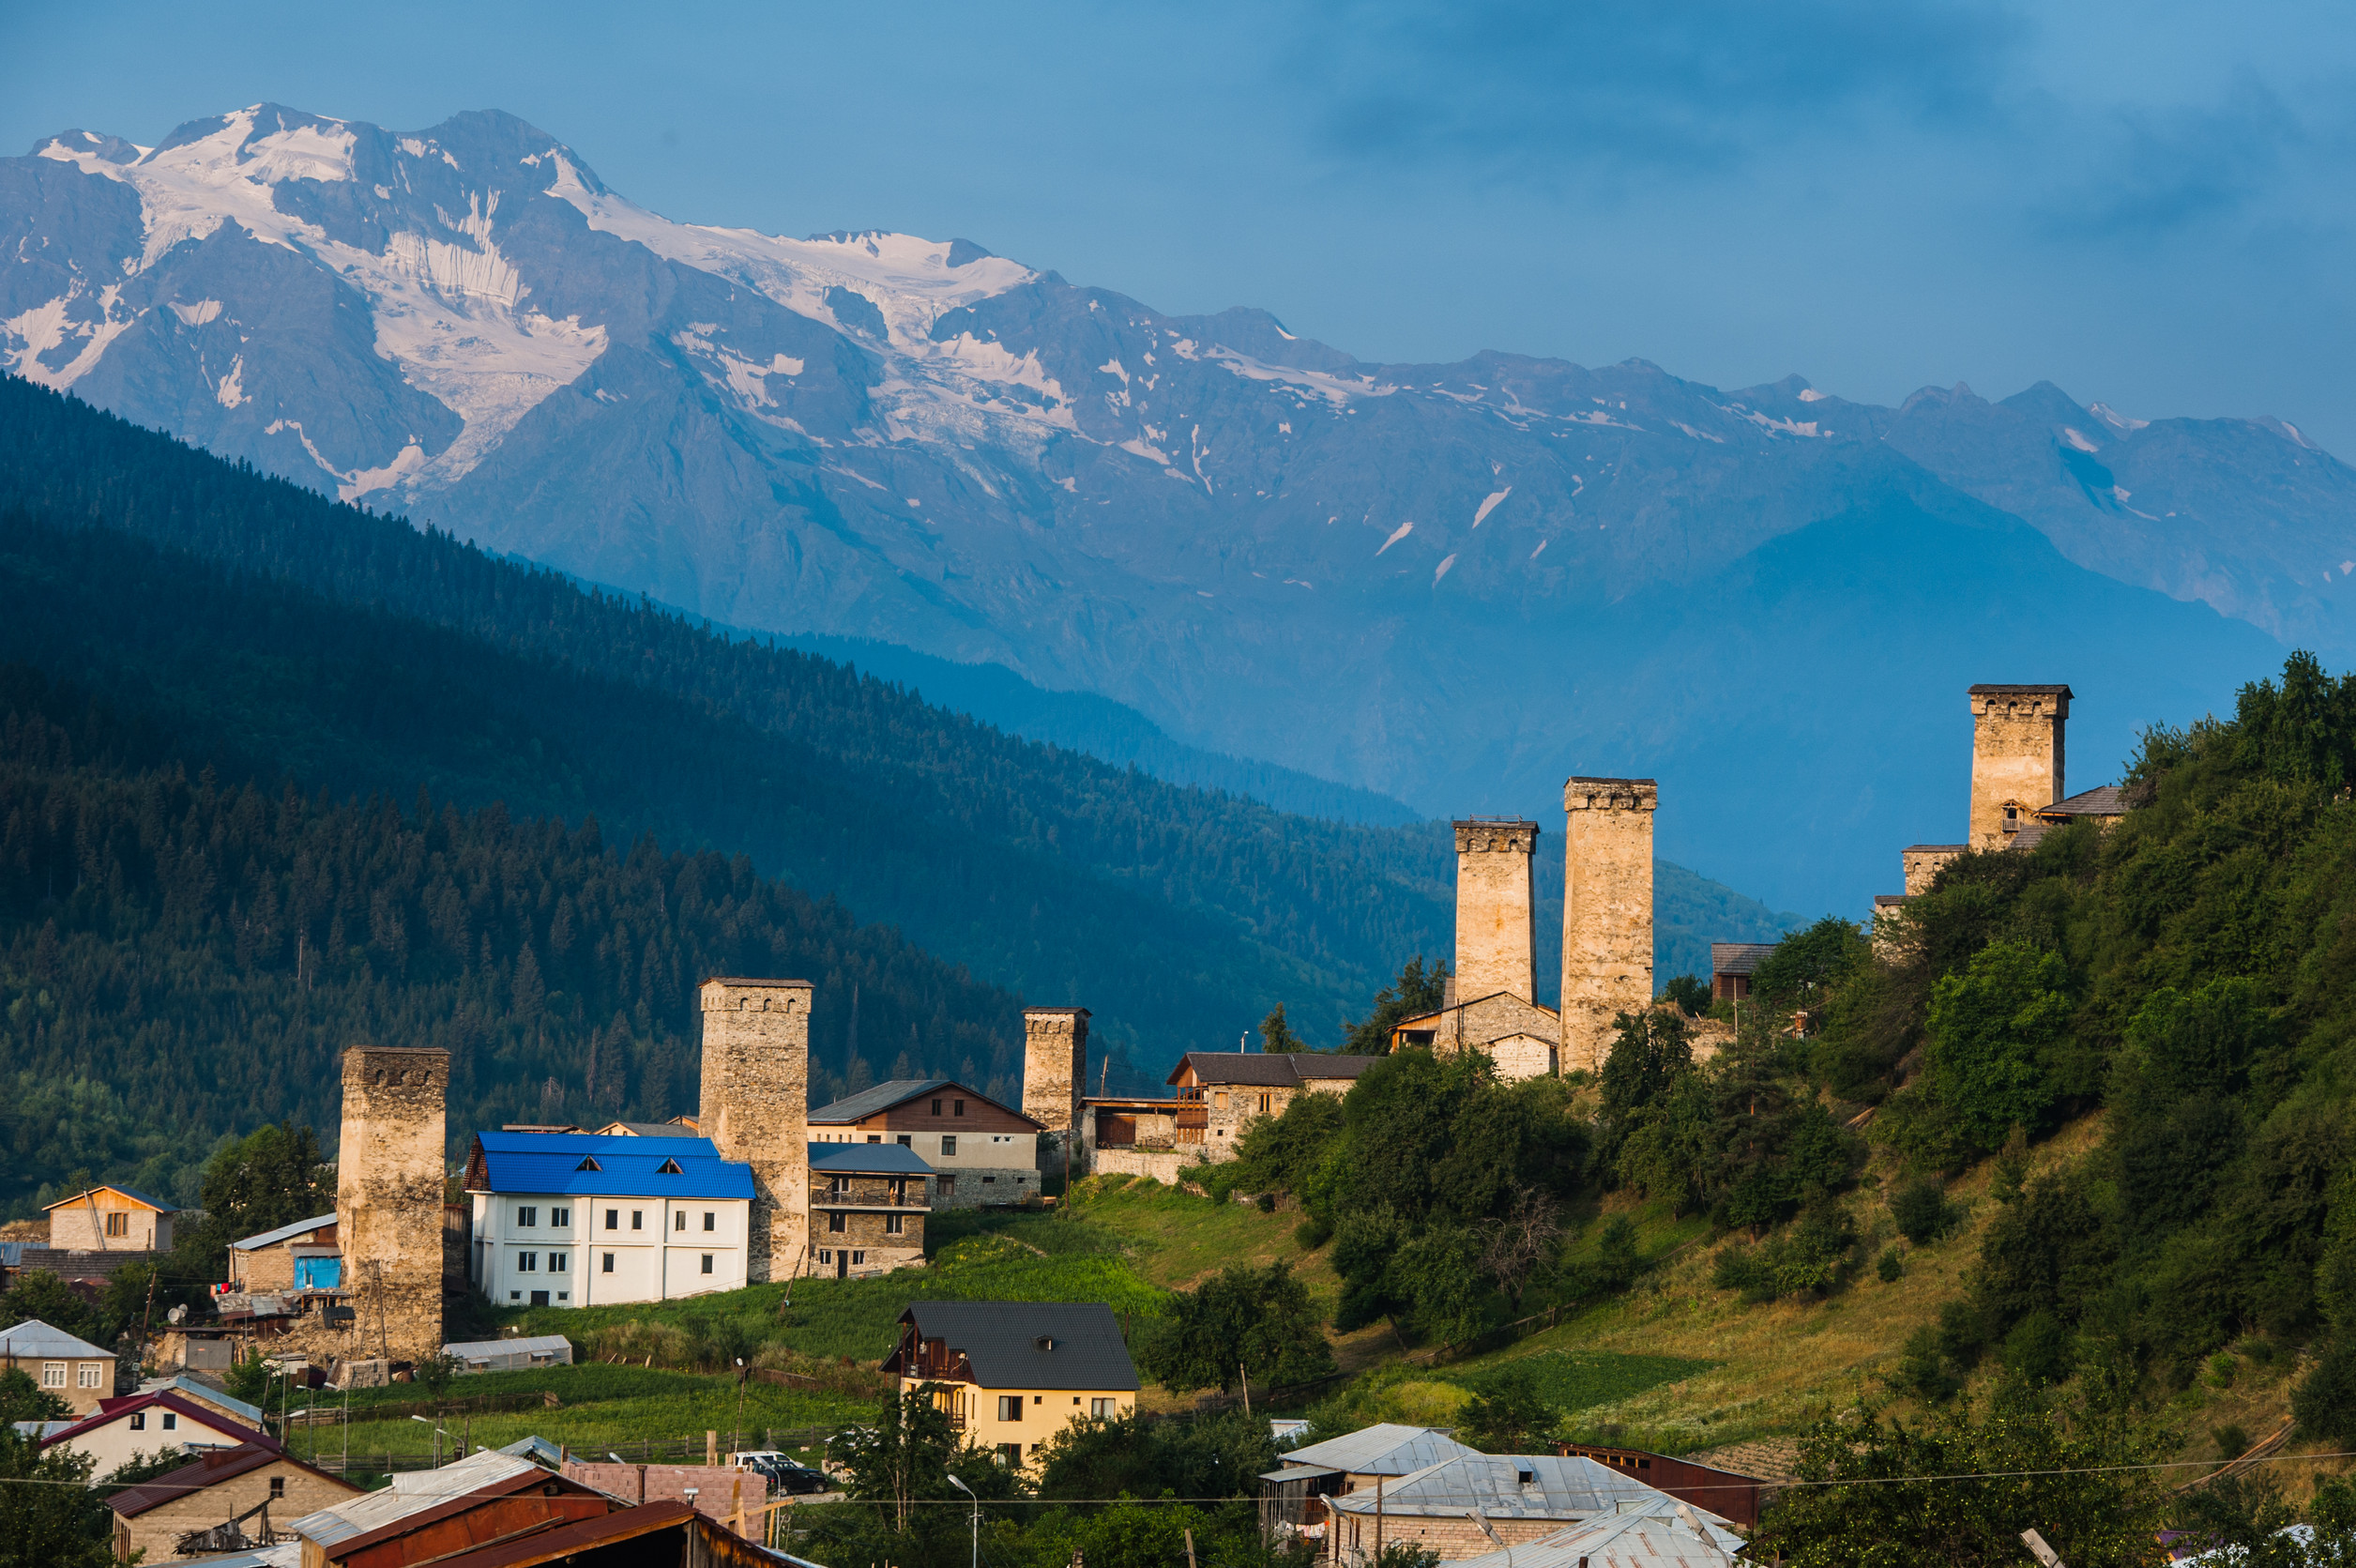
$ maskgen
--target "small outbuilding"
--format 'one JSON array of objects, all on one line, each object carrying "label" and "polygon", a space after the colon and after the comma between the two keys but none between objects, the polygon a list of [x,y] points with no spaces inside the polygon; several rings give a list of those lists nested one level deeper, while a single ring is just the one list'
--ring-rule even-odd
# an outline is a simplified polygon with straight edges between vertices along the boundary
[{"label": "small outbuilding", "polygon": [[1752,992],[1752,978],[1756,969],[1776,948],[1772,943],[1713,943],[1711,947],[1712,996],[1715,1000],[1739,1000],[1748,998]]},{"label": "small outbuilding", "polygon": [[442,1354],[460,1362],[462,1374],[469,1374],[572,1364],[574,1350],[569,1339],[561,1335],[543,1335],[445,1344]]},{"label": "small outbuilding", "polygon": [[174,1206],[127,1187],[110,1184],[93,1187],[44,1206],[49,1218],[50,1246],[58,1250],[99,1251],[170,1251],[173,1247],[173,1219],[180,1210]]}]

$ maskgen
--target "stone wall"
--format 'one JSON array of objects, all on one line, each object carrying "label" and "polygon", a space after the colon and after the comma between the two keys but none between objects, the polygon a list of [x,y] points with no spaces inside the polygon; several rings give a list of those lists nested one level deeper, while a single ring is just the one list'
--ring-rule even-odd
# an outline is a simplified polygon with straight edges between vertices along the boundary
[{"label": "stone wall", "polygon": [[1467,1001],[1496,993],[1533,998],[1536,963],[1532,860],[1539,833],[1536,822],[1472,819],[1453,823],[1458,867],[1455,946],[1456,995]]},{"label": "stone wall", "polygon": [[[443,1344],[444,1210],[448,1053],[439,1049],[362,1046],[344,1052],[336,1210],[345,1300],[356,1309],[351,1349],[406,1361],[437,1353]],[[333,1348],[345,1336],[322,1334],[319,1348]]]},{"label": "stone wall", "polygon": [[1968,848],[1968,845],[1917,845],[1908,846],[1901,852],[1905,896],[1911,897],[1928,891],[1938,872]]},{"label": "stone wall", "polygon": [[1067,1148],[1076,1175],[1085,1165],[1079,1149],[1072,1147],[1073,1131],[1080,1126],[1082,1098],[1087,1085],[1089,1012],[1086,1008],[1028,1008],[1025,1010],[1026,1047],[1022,1110],[1041,1125],[1036,1151],[1040,1168],[1060,1176]]},{"label": "stone wall", "polygon": [[[1455,1561],[1494,1553],[1497,1548],[1470,1518],[1391,1514],[1385,1516],[1381,1535],[1386,1549],[1405,1543],[1435,1552],[1441,1561]],[[1340,1557],[1345,1562],[1372,1563],[1376,1524],[1371,1513],[1353,1513],[1340,1518]],[[1490,1525],[1508,1547],[1516,1547],[1561,1530],[1576,1520],[1568,1516],[1554,1519],[1491,1516]]]},{"label": "stone wall", "polygon": [[1188,1164],[1200,1163],[1200,1146],[1191,1146],[1184,1153],[1176,1149],[1151,1149],[1139,1146],[1100,1147],[1095,1153],[1092,1174],[1103,1176],[1147,1177],[1169,1186],[1178,1185],[1180,1169]]},{"label": "stone wall", "polygon": [[762,1283],[790,1277],[806,1255],[809,1213],[808,1115],[809,1021],[814,988],[804,981],[716,978],[706,981],[699,991],[703,1023],[702,1078],[698,1127],[723,1159],[750,1165],[754,1186],[747,1237],[748,1282]]},{"label": "stone wall", "polygon": [[937,1171],[934,1180],[934,1210],[961,1209],[1020,1204],[1041,1193],[1041,1173],[1034,1167],[991,1167],[964,1165]]},{"label": "stone wall", "polygon": [[2008,847],[2004,812],[2010,806],[2024,824],[2031,813],[2065,797],[2065,726],[2072,693],[2066,685],[2013,686],[1975,684],[1968,693],[1974,722],[1972,774],[1968,842],[1972,848],[1985,850]]},{"label": "stone wall", "polygon": [[1614,1015],[1645,1011],[1653,1001],[1653,816],[1659,800],[1656,782],[1574,777],[1566,783],[1566,882],[1560,1017],[1562,1071],[1600,1070],[1616,1036]]}]

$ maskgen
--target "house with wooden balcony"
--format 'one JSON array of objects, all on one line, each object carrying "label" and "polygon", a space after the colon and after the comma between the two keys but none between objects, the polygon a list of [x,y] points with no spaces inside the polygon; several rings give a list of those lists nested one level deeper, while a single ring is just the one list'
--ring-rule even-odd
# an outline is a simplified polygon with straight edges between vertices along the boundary
[{"label": "house with wooden balcony", "polygon": [[1300,1093],[1345,1094],[1360,1074],[1380,1058],[1320,1053],[1233,1053],[1188,1052],[1165,1081],[1177,1090],[1173,1120],[1176,1146],[1187,1165],[1232,1159],[1236,1141],[1247,1124],[1259,1118],[1279,1115]]},{"label": "house with wooden balcony", "polygon": [[924,1221],[930,1210],[931,1167],[911,1147],[896,1143],[815,1143],[809,1145],[809,1257],[805,1272],[842,1278],[869,1277],[924,1263]]},{"label": "house with wooden balcony", "polygon": [[950,1079],[887,1081],[807,1114],[811,1143],[902,1147],[913,1149],[933,1173],[932,1205],[943,1209],[1021,1204],[1039,1195],[1038,1141],[1042,1123]]},{"label": "house with wooden balcony", "polygon": [[930,1386],[934,1402],[969,1441],[993,1451],[1004,1464],[1018,1468],[1038,1463],[1054,1435],[1074,1420],[1117,1419],[1134,1412],[1139,1382],[1118,1322],[1108,1306],[1099,1303],[995,1302],[913,1302],[900,1317],[900,1345],[881,1366],[904,1393]]}]

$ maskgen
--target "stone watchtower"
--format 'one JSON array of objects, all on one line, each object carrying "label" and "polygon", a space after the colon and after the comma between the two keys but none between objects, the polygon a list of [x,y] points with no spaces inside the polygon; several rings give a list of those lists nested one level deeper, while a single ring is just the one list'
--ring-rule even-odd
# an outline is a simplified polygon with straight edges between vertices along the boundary
[{"label": "stone watchtower", "polygon": [[703,1023],[699,1132],[712,1141],[721,1158],[750,1165],[754,1189],[748,1226],[748,1280],[753,1284],[794,1277],[807,1254],[809,1204],[808,1094],[810,1017],[814,987],[800,980],[712,978],[703,982],[699,994]]},{"label": "stone watchtower", "polygon": [[1039,1168],[1060,1170],[1067,1157],[1077,1163],[1076,1133],[1082,1129],[1083,1099],[1087,1079],[1090,1012],[1084,1008],[1026,1008],[1025,1012],[1026,1043],[1022,1107],[1024,1114],[1039,1121],[1046,1134],[1038,1145]]},{"label": "stone watchtower", "polygon": [[1535,997],[1535,931],[1532,869],[1539,825],[1532,821],[1474,818],[1452,823],[1458,866],[1455,949],[1455,997],[1464,1003],[1501,992],[1528,1000]]},{"label": "stone watchtower", "polygon": [[1968,689],[1974,722],[1972,775],[1968,832],[1968,847],[1983,851],[2008,848],[2012,834],[2037,812],[2064,797],[2066,721],[2073,693],[2067,685],[2017,685],[1980,684]]},{"label": "stone watchtower", "polygon": [[1564,1071],[1600,1070],[1616,1038],[1615,1014],[1642,1012],[1653,1002],[1653,817],[1659,799],[1656,781],[1573,777],[1566,783],[1566,877],[1562,952],[1560,1065]]},{"label": "stone watchtower", "polygon": [[448,1054],[441,1049],[362,1046],[348,1048],[342,1058],[342,1107],[337,1163],[338,1242],[344,1263],[344,1290],[355,1311],[356,1354],[411,1360],[438,1353],[443,1344],[445,1149]]}]

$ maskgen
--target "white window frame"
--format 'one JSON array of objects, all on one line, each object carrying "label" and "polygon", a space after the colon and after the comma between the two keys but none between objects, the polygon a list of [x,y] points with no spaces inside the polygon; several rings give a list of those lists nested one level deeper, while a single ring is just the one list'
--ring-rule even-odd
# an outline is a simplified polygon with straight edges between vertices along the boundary
[{"label": "white window frame", "polygon": [[570,1256],[568,1252],[553,1251],[547,1254],[546,1271],[552,1273],[570,1273]]},{"label": "white window frame", "polygon": [[515,1271],[520,1273],[539,1271],[538,1253],[529,1251],[515,1254]]},{"label": "white window frame", "polygon": [[538,1228],[538,1206],[519,1206],[516,1210],[516,1223],[519,1227]]},{"label": "white window frame", "polygon": [[41,1387],[46,1388],[63,1389],[68,1385],[68,1363],[62,1361],[43,1362],[41,1368]]},{"label": "white window frame", "polygon": [[76,1386],[81,1389],[96,1389],[100,1388],[103,1363],[97,1362],[84,1362],[77,1365]]},{"label": "white window frame", "polygon": [[571,1223],[570,1207],[552,1207],[550,1213],[550,1225],[555,1228],[570,1228]]}]

